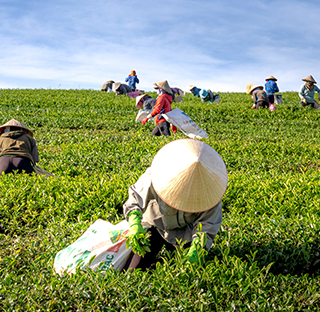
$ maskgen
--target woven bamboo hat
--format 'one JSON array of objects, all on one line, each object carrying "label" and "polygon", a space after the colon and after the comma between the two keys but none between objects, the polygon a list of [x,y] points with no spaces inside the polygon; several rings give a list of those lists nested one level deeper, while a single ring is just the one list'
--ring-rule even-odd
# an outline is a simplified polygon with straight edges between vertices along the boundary
[{"label": "woven bamboo hat", "polygon": [[271,76],[268,77],[264,80],[272,80],[277,81],[277,79],[271,75]]},{"label": "woven bamboo hat", "polygon": [[262,90],[263,90],[263,86],[255,85],[254,85],[251,83],[247,85],[246,88],[246,93],[249,94],[254,90],[254,89],[259,88]]},{"label": "woven bamboo hat", "polygon": [[147,96],[148,96],[148,94],[145,94],[141,95],[137,97],[136,98],[136,109],[141,109],[143,106],[142,102],[141,104],[140,101],[141,99]]},{"label": "woven bamboo hat", "polygon": [[113,83],[112,86],[112,91],[114,91],[114,92],[118,90],[121,85],[121,83],[119,82],[115,83]]},{"label": "woven bamboo hat", "polygon": [[164,81],[153,83],[155,89],[158,89],[159,88],[165,91],[170,94],[173,94],[173,92],[170,87],[167,81],[168,80],[164,80]]},{"label": "woven bamboo hat", "polygon": [[21,129],[26,131],[29,135],[33,137],[33,135],[32,131],[25,126],[20,122],[14,119],[11,119],[11,120],[4,124],[0,126],[0,133],[1,133],[3,128],[11,126],[21,128]]},{"label": "woven bamboo hat", "polygon": [[313,75],[309,75],[309,76],[303,79],[302,80],[302,81],[311,82],[316,84],[317,83],[313,77],[311,76]]},{"label": "woven bamboo hat", "polygon": [[158,151],[153,160],[151,167],[151,179],[154,190],[162,200],[175,209],[192,213],[200,212],[208,210],[217,205],[222,198],[226,190],[228,177],[226,167],[220,155],[209,145],[201,141],[193,139],[180,139],[167,144]]}]

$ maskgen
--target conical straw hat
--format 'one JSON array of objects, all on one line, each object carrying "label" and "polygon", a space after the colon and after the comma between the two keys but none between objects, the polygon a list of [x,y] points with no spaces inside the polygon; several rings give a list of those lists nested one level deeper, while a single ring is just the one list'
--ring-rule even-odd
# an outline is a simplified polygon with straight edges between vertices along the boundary
[{"label": "conical straw hat", "polygon": [[159,88],[165,91],[170,94],[173,94],[173,92],[170,87],[167,81],[168,80],[164,80],[164,81],[154,83],[152,84],[156,87],[153,88]]},{"label": "conical straw hat", "polygon": [[263,86],[258,85],[254,85],[251,83],[247,85],[246,88],[246,93],[249,94],[254,90],[254,89],[259,88],[262,90],[263,90]]},{"label": "conical straw hat", "polygon": [[264,80],[272,80],[277,81],[277,79],[271,75]]},{"label": "conical straw hat", "polygon": [[113,83],[112,86],[112,91],[116,92],[119,88],[121,85],[121,83],[119,82],[115,83]]},{"label": "conical straw hat", "polygon": [[316,84],[317,83],[313,77],[314,76],[310,75],[309,76],[301,80],[304,81],[311,82]]},{"label": "conical straw hat", "polygon": [[136,99],[136,109],[140,109],[144,106],[143,105],[142,103],[139,103],[141,99],[149,95],[147,94],[142,94],[144,95],[137,96]]},{"label": "conical straw hat", "polygon": [[186,212],[194,213],[208,210],[217,205],[222,198],[226,190],[228,177],[226,167],[220,155],[210,146],[202,141],[191,139],[180,139],[169,143],[160,149],[154,158],[151,167],[151,179],[154,190],[164,202],[176,209]]},{"label": "conical straw hat", "polygon": [[0,126],[0,129],[10,126],[18,127],[27,131],[29,135],[33,137],[33,135],[32,131],[25,126],[20,122],[14,119],[11,119],[11,120],[4,124]]}]

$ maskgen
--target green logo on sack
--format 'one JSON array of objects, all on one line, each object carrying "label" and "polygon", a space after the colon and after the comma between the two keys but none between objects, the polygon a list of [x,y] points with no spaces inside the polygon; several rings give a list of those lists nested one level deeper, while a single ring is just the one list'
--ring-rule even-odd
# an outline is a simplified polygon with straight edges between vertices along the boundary
[{"label": "green logo on sack", "polygon": [[123,230],[118,230],[114,231],[110,231],[109,233],[111,242],[114,243],[115,243],[120,239],[122,234],[125,231]]}]

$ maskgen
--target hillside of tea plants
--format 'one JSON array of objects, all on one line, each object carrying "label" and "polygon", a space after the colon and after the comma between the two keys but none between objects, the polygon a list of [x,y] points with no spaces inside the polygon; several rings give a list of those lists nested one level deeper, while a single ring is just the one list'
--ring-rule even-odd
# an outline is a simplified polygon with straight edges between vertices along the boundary
[{"label": "hillside of tea plants", "polygon": [[226,163],[229,179],[227,191],[223,199],[223,224],[207,257],[205,266],[185,264],[185,251],[178,249],[177,253],[171,256],[162,250],[160,262],[147,272],[121,273],[112,269],[103,273],[79,269],[75,275],[61,276],[54,274],[53,261],[57,252],[71,244],[98,218],[116,223],[123,219],[122,206],[127,197],[128,187],[133,184],[151,163],[154,156],[161,147],[169,142],[186,136],[180,132],[168,137],[152,137],[153,122],[143,126],[135,121],[136,112],[134,99],[94,90],[0,89],[0,125],[14,117],[32,129],[38,146],[41,167],[55,175],[55,177],[16,175],[1,175],[0,183],[0,311],[320,311],[320,159],[320,111],[301,107],[297,92],[283,92],[284,104],[278,105],[276,111],[271,112],[267,109],[253,110],[251,97],[243,93],[220,93],[222,102],[218,104],[203,103],[188,93],[183,102],[172,105],[182,109],[202,128],[209,134],[209,138],[202,140],[217,150]]}]

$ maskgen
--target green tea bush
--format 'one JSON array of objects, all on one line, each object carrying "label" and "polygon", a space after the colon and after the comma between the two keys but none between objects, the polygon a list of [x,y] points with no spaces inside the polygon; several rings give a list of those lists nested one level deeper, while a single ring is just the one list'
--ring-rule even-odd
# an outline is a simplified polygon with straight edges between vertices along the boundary
[{"label": "green tea bush", "polygon": [[266,109],[251,110],[252,98],[245,93],[220,93],[222,102],[218,104],[201,103],[200,99],[188,94],[182,103],[172,104],[187,113],[199,126],[207,131],[209,138],[202,140],[217,150],[225,162],[228,170],[228,187],[223,200],[223,223],[203,266],[185,264],[185,250],[179,248],[173,256],[162,251],[159,263],[146,272],[121,273],[111,269],[105,272],[98,272],[79,270],[74,275],[61,276],[54,274],[53,263],[56,253],[74,242],[98,217],[116,224],[123,218],[122,206],[128,196],[128,189],[151,164],[153,157],[161,147],[173,140],[186,137],[180,131],[169,137],[151,137],[154,124],[148,123],[144,126],[135,122],[135,99],[93,90],[17,90],[1,89],[0,94],[0,119],[1,125],[13,117],[33,129],[40,156],[40,166],[54,174],[53,178],[12,174],[0,176],[0,311],[275,311],[318,311],[320,307],[320,224],[319,127],[320,111],[301,107],[297,92],[283,92],[284,103],[273,112]]}]

